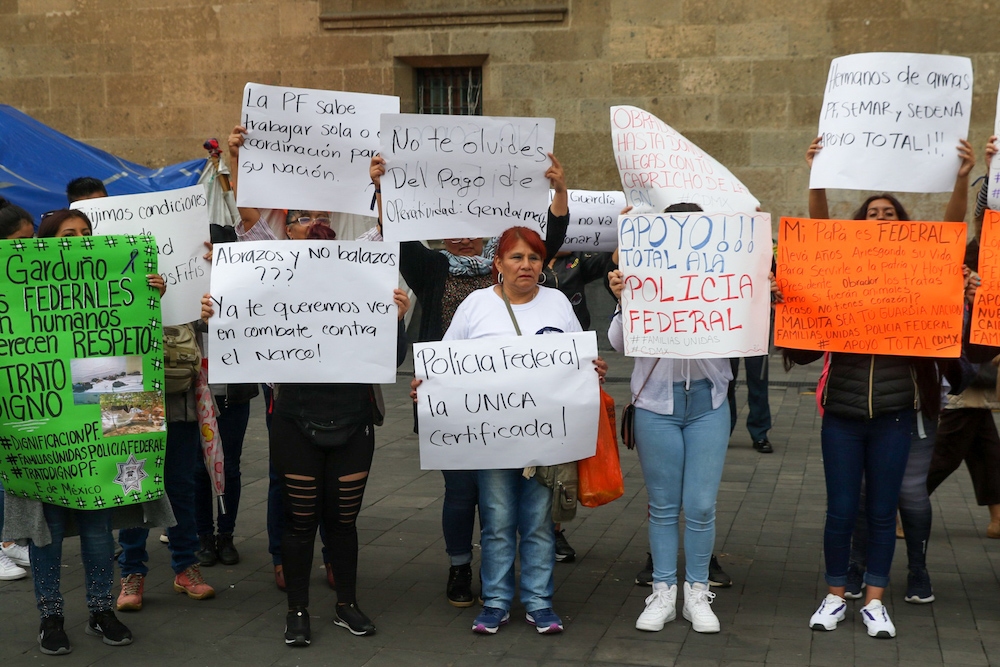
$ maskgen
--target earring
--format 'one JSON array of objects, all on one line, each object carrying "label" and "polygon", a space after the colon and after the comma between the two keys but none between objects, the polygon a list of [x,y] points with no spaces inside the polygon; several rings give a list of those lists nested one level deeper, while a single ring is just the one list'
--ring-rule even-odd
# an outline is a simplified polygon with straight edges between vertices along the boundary
[{"label": "earring", "polygon": [[502,273],[498,273],[498,284],[502,285],[504,281],[504,278]]},{"label": "earring", "polygon": [[543,270],[540,274],[540,278],[537,282],[538,285],[544,285],[547,279],[547,275]]}]

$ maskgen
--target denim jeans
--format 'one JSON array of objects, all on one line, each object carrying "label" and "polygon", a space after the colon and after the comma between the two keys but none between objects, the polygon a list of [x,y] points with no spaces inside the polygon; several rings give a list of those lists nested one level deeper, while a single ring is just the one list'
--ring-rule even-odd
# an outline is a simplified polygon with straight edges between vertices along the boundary
[{"label": "denim jeans", "polygon": [[477,504],[479,499],[478,478],[477,471],[454,470],[456,471],[442,471],[445,482],[445,493],[442,510],[442,525],[446,548],[452,566],[468,564],[472,562],[472,544]]},{"label": "denim jeans", "polygon": [[825,578],[830,587],[846,586],[850,556],[851,540],[858,511],[862,480],[866,483],[866,511],[868,535],[865,581],[868,586],[888,587],[890,569],[895,547],[895,519],[900,490],[909,455],[911,426],[914,422],[914,413],[911,409],[876,417],[870,420],[856,420],[837,417],[827,410],[823,418],[821,436],[828,501],[824,538],[826,569]]},{"label": "denim jeans", "polygon": [[[164,486],[177,524],[167,529],[172,568],[177,575],[198,561],[195,552],[199,547],[197,536],[194,502],[195,488],[195,471],[197,467],[203,467],[198,422],[168,422],[166,450],[164,468]],[[144,575],[148,574],[146,543],[149,530],[143,528],[128,528],[119,531],[119,542],[124,552],[118,557],[122,577],[135,573]]]},{"label": "denim jeans", "polygon": [[654,566],[653,581],[672,585],[677,583],[677,565],[679,546],[679,515],[683,507],[685,519],[684,545],[686,566],[685,579],[690,583],[707,583],[709,564],[715,541],[715,506],[729,439],[729,407],[726,401],[717,408],[712,407],[711,384],[706,380],[697,380],[686,389],[684,382],[674,383],[674,414],[664,415],[642,409],[636,409],[635,430],[638,452],[649,500],[649,539]]},{"label": "denim jeans", "polygon": [[[899,495],[898,505],[900,520],[905,536],[908,565],[909,570],[926,570],[926,553],[932,525],[932,507],[927,489],[927,479],[935,444],[937,425],[935,421],[916,413],[915,418],[922,420],[923,438],[915,423],[911,436],[909,455]],[[868,542],[867,519],[865,512],[866,496],[863,488],[852,541],[851,562],[865,569],[867,561],[867,546]]]},{"label": "denim jeans", "polygon": [[515,588],[515,556],[520,552],[520,599],[528,613],[551,607],[554,588],[555,538],[552,517],[552,491],[534,479],[524,479],[521,469],[478,470],[479,502],[482,525],[482,595],[485,606],[509,610],[513,600]]},{"label": "denim jeans", "polygon": [[112,509],[80,510],[56,506],[45,503],[43,507],[45,518],[51,533],[52,541],[42,548],[30,542],[30,559],[37,606],[41,617],[64,616],[64,601],[60,591],[62,552],[62,545],[66,530],[67,519],[71,514],[79,530],[81,543],[81,554],[84,570],[87,605],[90,614],[114,609],[111,590],[114,576],[114,542],[112,534]]},{"label": "denim jeans", "polygon": [[[224,397],[219,397],[223,400],[217,400],[218,410],[217,420],[224,458],[224,475],[225,489],[223,499],[226,512],[219,511],[217,521],[218,533],[234,533],[241,494],[241,481],[240,462],[245,434],[250,414],[250,402],[225,406]],[[195,506],[197,522],[197,531],[199,535],[211,535],[215,532],[215,523],[213,519],[213,507],[218,508],[209,474],[203,465],[197,465],[195,471]]]},{"label": "denim jeans", "polygon": [[[772,425],[768,393],[768,355],[743,358],[746,369],[746,380],[748,392],[748,403],[749,411],[746,424],[749,433],[753,441],[765,440]],[[731,433],[735,428],[738,412],[735,396],[735,386],[739,370],[739,358],[732,358],[731,363],[733,378],[729,390],[730,422]]]}]

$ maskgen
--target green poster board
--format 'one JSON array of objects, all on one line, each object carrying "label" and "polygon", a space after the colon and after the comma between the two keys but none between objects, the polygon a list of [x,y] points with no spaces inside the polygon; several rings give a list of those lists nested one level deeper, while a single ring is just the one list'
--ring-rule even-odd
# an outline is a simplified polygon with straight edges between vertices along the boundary
[{"label": "green poster board", "polygon": [[130,235],[9,240],[0,240],[0,476],[7,493],[76,509],[98,509],[144,502],[163,497],[163,465],[166,445],[162,330],[159,291],[148,286],[145,276],[156,272],[157,248],[152,237]]}]

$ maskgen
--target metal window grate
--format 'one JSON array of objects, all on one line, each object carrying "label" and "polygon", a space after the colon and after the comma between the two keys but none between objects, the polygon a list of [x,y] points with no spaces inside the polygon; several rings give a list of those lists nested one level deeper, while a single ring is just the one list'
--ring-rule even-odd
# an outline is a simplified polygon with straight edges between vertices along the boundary
[{"label": "metal window grate", "polygon": [[459,68],[420,68],[416,69],[417,81],[417,112],[423,114],[476,115],[482,115],[482,69],[478,67],[463,67]]}]

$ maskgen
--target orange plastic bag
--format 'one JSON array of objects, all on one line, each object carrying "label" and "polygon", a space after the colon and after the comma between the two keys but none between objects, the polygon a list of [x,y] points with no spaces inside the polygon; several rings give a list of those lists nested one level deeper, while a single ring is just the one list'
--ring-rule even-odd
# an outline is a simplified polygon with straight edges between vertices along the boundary
[{"label": "orange plastic bag", "polygon": [[579,483],[579,502],[586,507],[596,507],[610,502],[622,496],[624,492],[623,478],[619,458],[615,422],[615,407],[613,398],[602,389],[601,394],[601,410],[598,429],[597,447],[595,456],[578,461]]}]

